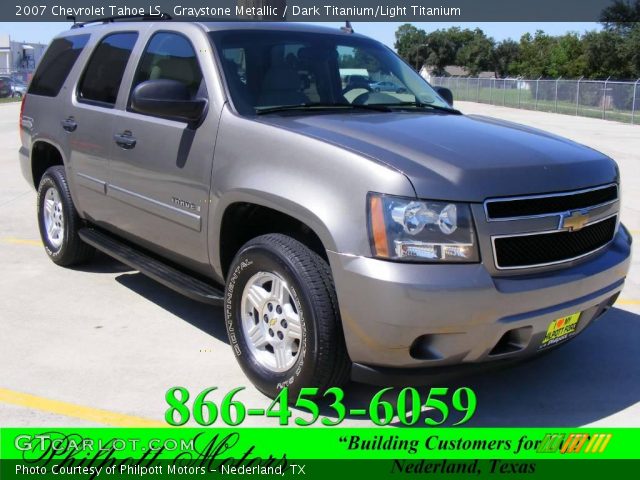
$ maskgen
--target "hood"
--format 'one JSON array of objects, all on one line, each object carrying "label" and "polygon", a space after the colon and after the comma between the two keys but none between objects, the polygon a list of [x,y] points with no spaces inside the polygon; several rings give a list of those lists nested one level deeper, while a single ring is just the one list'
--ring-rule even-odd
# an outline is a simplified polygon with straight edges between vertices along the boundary
[{"label": "hood", "polygon": [[590,187],[617,181],[618,173],[616,163],[599,152],[563,138],[529,127],[486,117],[435,113],[403,112],[365,113],[356,112],[336,114],[332,113],[270,115],[260,117],[260,121],[284,128],[358,152],[403,172],[412,183],[418,197],[454,201],[480,202],[490,197],[510,196],[556,192]]}]

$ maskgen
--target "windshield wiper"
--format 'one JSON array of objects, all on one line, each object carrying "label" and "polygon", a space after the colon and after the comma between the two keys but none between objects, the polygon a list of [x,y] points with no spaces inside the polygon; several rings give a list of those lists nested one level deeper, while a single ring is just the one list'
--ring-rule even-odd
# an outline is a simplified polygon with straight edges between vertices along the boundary
[{"label": "windshield wiper", "polygon": [[332,110],[332,109],[345,111],[356,110],[363,110],[381,112],[390,112],[391,110],[390,105],[370,104],[366,105],[360,104],[338,103],[330,103],[315,102],[311,103],[307,103],[290,105],[285,105],[270,107],[259,107],[255,109],[257,115],[281,112],[296,111]]},{"label": "windshield wiper", "polygon": [[398,107],[404,108],[407,107],[411,107],[425,109],[431,109],[445,112],[458,115],[462,115],[462,112],[454,108],[431,104],[416,101],[414,102],[405,102],[393,103],[377,104],[377,106],[384,106],[389,108]]}]

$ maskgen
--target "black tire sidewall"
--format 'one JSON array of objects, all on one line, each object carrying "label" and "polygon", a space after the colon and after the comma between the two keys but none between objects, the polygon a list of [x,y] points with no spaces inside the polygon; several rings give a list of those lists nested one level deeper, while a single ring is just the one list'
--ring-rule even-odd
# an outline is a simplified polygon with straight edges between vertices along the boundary
[{"label": "black tire sidewall", "polygon": [[[225,323],[233,352],[246,375],[259,390],[270,396],[274,396],[285,387],[294,392],[305,386],[311,386],[315,369],[317,350],[317,320],[314,315],[311,300],[304,281],[297,272],[292,260],[281,255],[275,249],[265,245],[253,245],[240,252],[231,267],[227,283],[225,297]],[[280,275],[287,283],[299,314],[302,332],[302,337],[298,360],[287,372],[275,373],[260,365],[248,348],[242,325],[242,293],[249,279],[258,272],[271,272]]]},{"label": "black tire sidewall", "polygon": [[[37,211],[38,223],[43,244],[47,255],[56,263],[63,260],[68,249],[68,245],[71,233],[70,229],[72,221],[73,210],[73,206],[68,204],[65,192],[58,179],[56,173],[50,170],[42,178],[38,188]],[[48,238],[44,221],[44,205],[46,193],[51,188],[55,188],[61,200],[63,213],[64,223],[63,240],[59,248],[57,248],[51,244]]]}]

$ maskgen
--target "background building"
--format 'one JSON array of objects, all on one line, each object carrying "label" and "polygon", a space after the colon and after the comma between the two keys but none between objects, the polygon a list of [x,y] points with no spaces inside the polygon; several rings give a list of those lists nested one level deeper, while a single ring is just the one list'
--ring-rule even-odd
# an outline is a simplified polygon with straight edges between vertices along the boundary
[{"label": "background building", "polygon": [[27,81],[34,71],[36,66],[44,52],[46,45],[38,43],[13,41],[8,34],[0,33],[0,75],[10,75],[22,77]]}]

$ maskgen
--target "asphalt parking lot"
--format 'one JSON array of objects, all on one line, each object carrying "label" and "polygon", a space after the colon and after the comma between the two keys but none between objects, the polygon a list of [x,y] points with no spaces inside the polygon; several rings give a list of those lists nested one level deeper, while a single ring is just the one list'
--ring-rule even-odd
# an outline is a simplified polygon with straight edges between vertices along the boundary
[{"label": "asphalt parking lot", "polygon": [[[165,390],[180,384],[195,393],[209,386],[217,386],[222,393],[242,385],[248,387],[237,397],[250,407],[266,408],[270,401],[251,386],[237,364],[228,345],[221,310],[188,300],[107,257],[99,256],[93,264],[77,269],[62,269],[48,260],[40,243],[35,213],[35,194],[22,178],[17,160],[19,104],[0,104],[0,205],[5,219],[0,224],[1,305],[0,322],[0,426],[161,425],[166,407]],[[469,426],[640,426],[640,243],[636,241],[633,267],[626,286],[615,308],[576,340],[542,358],[509,369],[453,380],[451,384],[471,386],[478,395],[478,411]],[[640,238],[640,126],[461,102],[457,106],[466,113],[494,116],[552,131],[602,151],[618,161],[622,175],[623,208],[622,219],[636,238]],[[363,408],[377,388],[352,383],[345,394],[349,404]],[[277,426],[277,418],[250,417],[245,425]],[[367,421],[349,417],[344,426],[370,426]]]}]

